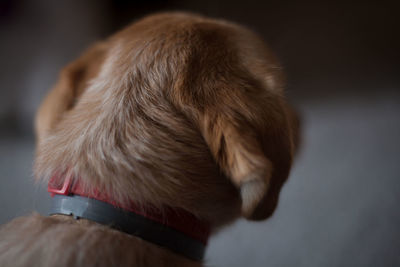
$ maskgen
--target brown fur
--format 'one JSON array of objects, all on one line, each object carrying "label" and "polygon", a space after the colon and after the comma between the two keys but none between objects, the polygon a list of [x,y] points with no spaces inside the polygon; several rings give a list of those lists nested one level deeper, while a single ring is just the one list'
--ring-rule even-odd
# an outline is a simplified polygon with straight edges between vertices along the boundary
[{"label": "brown fur", "polygon": [[[298,124],[294,114],[284,99],[281,68],[268,49],[256,35],[244,28],[230,23],[182,13],[167,13],[147,17],[91,48],[76,61],[67,66],[62,72],[59,81],[40,107],[36,120],[37,144],[35,175],[46,182],[54,173],[73,174],[85,184],[87,189],[100,188],[121,202],[133,201],[145,207],[149,205],[162,209],[165,205],[186,210],[207,221],[216,229],[241,215],[250,219],[264,219],[271,215],[276,207],[280,188],[288,176],[298,141]],[[1,235],[6,236],[6,241],[0,241],[0,261],[10,259],[26,249],[29,243],[38,243],[25,258],[49,267],[54,259],[43,250],[45,239],[53,245],[54,253],[59,253],[55,247],[63,245],[70,257],[62,260],[68,266],[112,266],[114,260],[122,260],[115,265],[158,266],[186,266],[187,261],[141,240],[98,225],[80,225],[54,218],[44,218],[36,215],[25,219],[18,219],[2,230]],[[22,238],[26,241],[4,254],[4,246]],[[93,252],[101,248],[105,263],[97,262],[97,255]],[[94,238],[87,247],[89,231]],[[22,229],[20,235],[13,234],[13,229]],[[69,233],[58,237],[57,230]],[[157,261],[150,264],[147,258]],[[76,236],[76,241],[68,235]],[[197,266],[192,261],[189,266]]]}]

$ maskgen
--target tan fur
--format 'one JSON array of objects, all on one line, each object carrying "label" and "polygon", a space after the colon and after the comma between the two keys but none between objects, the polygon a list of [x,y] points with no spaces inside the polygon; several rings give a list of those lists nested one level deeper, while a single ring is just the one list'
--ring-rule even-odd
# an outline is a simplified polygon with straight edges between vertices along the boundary
[{"label": "tan fur", "polygon": [[[252,32],[235,24],[182,13],[166,13],[147,17],[91,48],[76,61],[67,66],[62,72],[59,81],[43,102],[36,119],[37,145],[35,175],[46,182],[55,173],[72,174],[86,185],[87,190],[100,188],[121,202],[133,201],[146,207],[150,205],[162,209],[165,205],[186,210],[207,221],[215,230],[241,215],[250,219],[264,219],[271,215],[276,207],[280,188],[288,176],[298,141],[298,121],[283,97],[282,71],[276,60],[261,40]],[[146,256],[145,247],[160,255],[161,262],[167,259],[163,250],[132,237],[99,226],[56,223],[56,219],[36,217],[26,219],[32,224],[44,225],[38,233],[31,231],[25,222],[15,222],[5,229],[24,227],[24,233],[31,240],[39,239],[38,251],[45,265],[47,256],[39,252],[44,242],[39,232],[62,228],[78,236],[83,235],[81,243],[85,243],[84,231],[102,232],[107,240],[103,245],[106,251],[113,239],[127,239],[122,247],[136,255],[129,259],[138,266],[165,266],[161,264],[149,265],[137,259]],[[71,242],[57,238],[50,243],[66,242],[67,250],[76,251]],[[76,254],[71,253],[72,261],[79,263],[64,266],[81,266]],[[121,254],[118,250],[104,252],[111,257]],[[100,245],[91,243],[95,250]],[[96,264],[89,260],[87,266]]]},{"label": "tan fur", "polygon": [[37,267],[76,266],[94,266],[98,267],[125,266],[168,266],[172,267],[181,266],[200,267],[201,263],[193,262],[143,240],[100,225],[83,220],[76,221],[70,218],[50,217],[43,217],[36,214],[26,217],[21,217],[14,220],[2,228],[0,232],[0,266],[16,267],[21,266]]}]

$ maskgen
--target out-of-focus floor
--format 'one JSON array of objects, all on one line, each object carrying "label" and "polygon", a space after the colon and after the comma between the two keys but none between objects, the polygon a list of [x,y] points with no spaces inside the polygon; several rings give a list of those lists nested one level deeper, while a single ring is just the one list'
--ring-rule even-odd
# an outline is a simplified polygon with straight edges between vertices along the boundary
[{"label": "out-of-focus floor", "polygon": [[318,100],[303,101],[299,104],[304,120],[304,138],[303,149],[300,154],[290,179],[283,189],[278,210],[270,221],[258,223],[239,222],[213,239],[209,248],[208,255],[211,265],[220,266],[400,266],[400,208],[400,185],[399,181],[400,169],[399,159],[400,143],[400,125],[399,121],[400,107],[400,98],[398,93],[385,92],[381,95],[361,95],[350,98],[341,98],[324,101]]},{"label": "out-of-focus floor", "polygon": [[[400,94],[391,88],[382,88],[379,94],[366,92],[358,95],[335,95],[326,99],[296,97],[295,102],[303,117],[303,146],[289,180],[283,189],[278,209],[273,217],[268,221],[256,223],[240,221],[222,231],[211,239],[205,260],[209,266],[360,266],[400,266],[400,208],[399,156],[400,146],[400,126],[399,122],[400,106]],[[34,145],[31,139],[2,137],[0,141],[0,168],[1,172],[0,187],[0,201],[2,209],[0,215],[0,223],[4,223],[16,216],[27,214],[34,210],[46,214],[50,199],[43,186],[33,184],[31,169]]]}]

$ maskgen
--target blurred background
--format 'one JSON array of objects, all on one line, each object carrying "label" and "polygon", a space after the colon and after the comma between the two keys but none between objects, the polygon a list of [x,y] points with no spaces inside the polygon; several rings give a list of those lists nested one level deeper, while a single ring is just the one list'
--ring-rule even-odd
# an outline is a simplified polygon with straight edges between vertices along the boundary
[{"label": "blurred background", "polygon": [[399,8],[389,1],[274,1],[150,0],[146,1],[100,0],[0,0],[0,225],[17,216],[28,214],[34,209],[46,215],[50,199],[44,187],[34,184],[31,170],[34,150],[33,116],[42,98],[55,82],[61,68],[74,59],[90,44],[105,37],[146,14],[163,10],[184,10],[227,19],[246,25],[260,34],[277,54],[286,70],[288,97],[301,113],[303,121],[303,146],[289,179],[282,191],[277,211],[270,220],[257,223],[240,220],[219,233],[210,240],[205,262],[211,266],[400,266],[400,75]]}]

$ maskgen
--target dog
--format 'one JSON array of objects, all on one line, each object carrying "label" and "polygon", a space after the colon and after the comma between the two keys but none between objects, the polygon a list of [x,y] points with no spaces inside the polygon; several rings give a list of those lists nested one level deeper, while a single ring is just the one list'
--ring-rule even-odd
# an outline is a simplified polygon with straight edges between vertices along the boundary
[{"label": "dog", "polygon": [[271,216],[275,210],[281,188],[288,177],[299,142],[299,123],[296,114],[284,97],[283,71],[274,55],[260,38],[250,30],[233,23],[180,12],[150,15],[127,27],[104,41],[94,44],[80,57],[62,70],[59,79],[38,110],[35,123],[37,143],[34,167],[35,176],[46,183],[53,198],[52,215],[47,217],[36,214],[15,219],[0,229],[0,266],[203,266],[202,260],[208,236],[240,217],[252,220],[262,220]]}]

